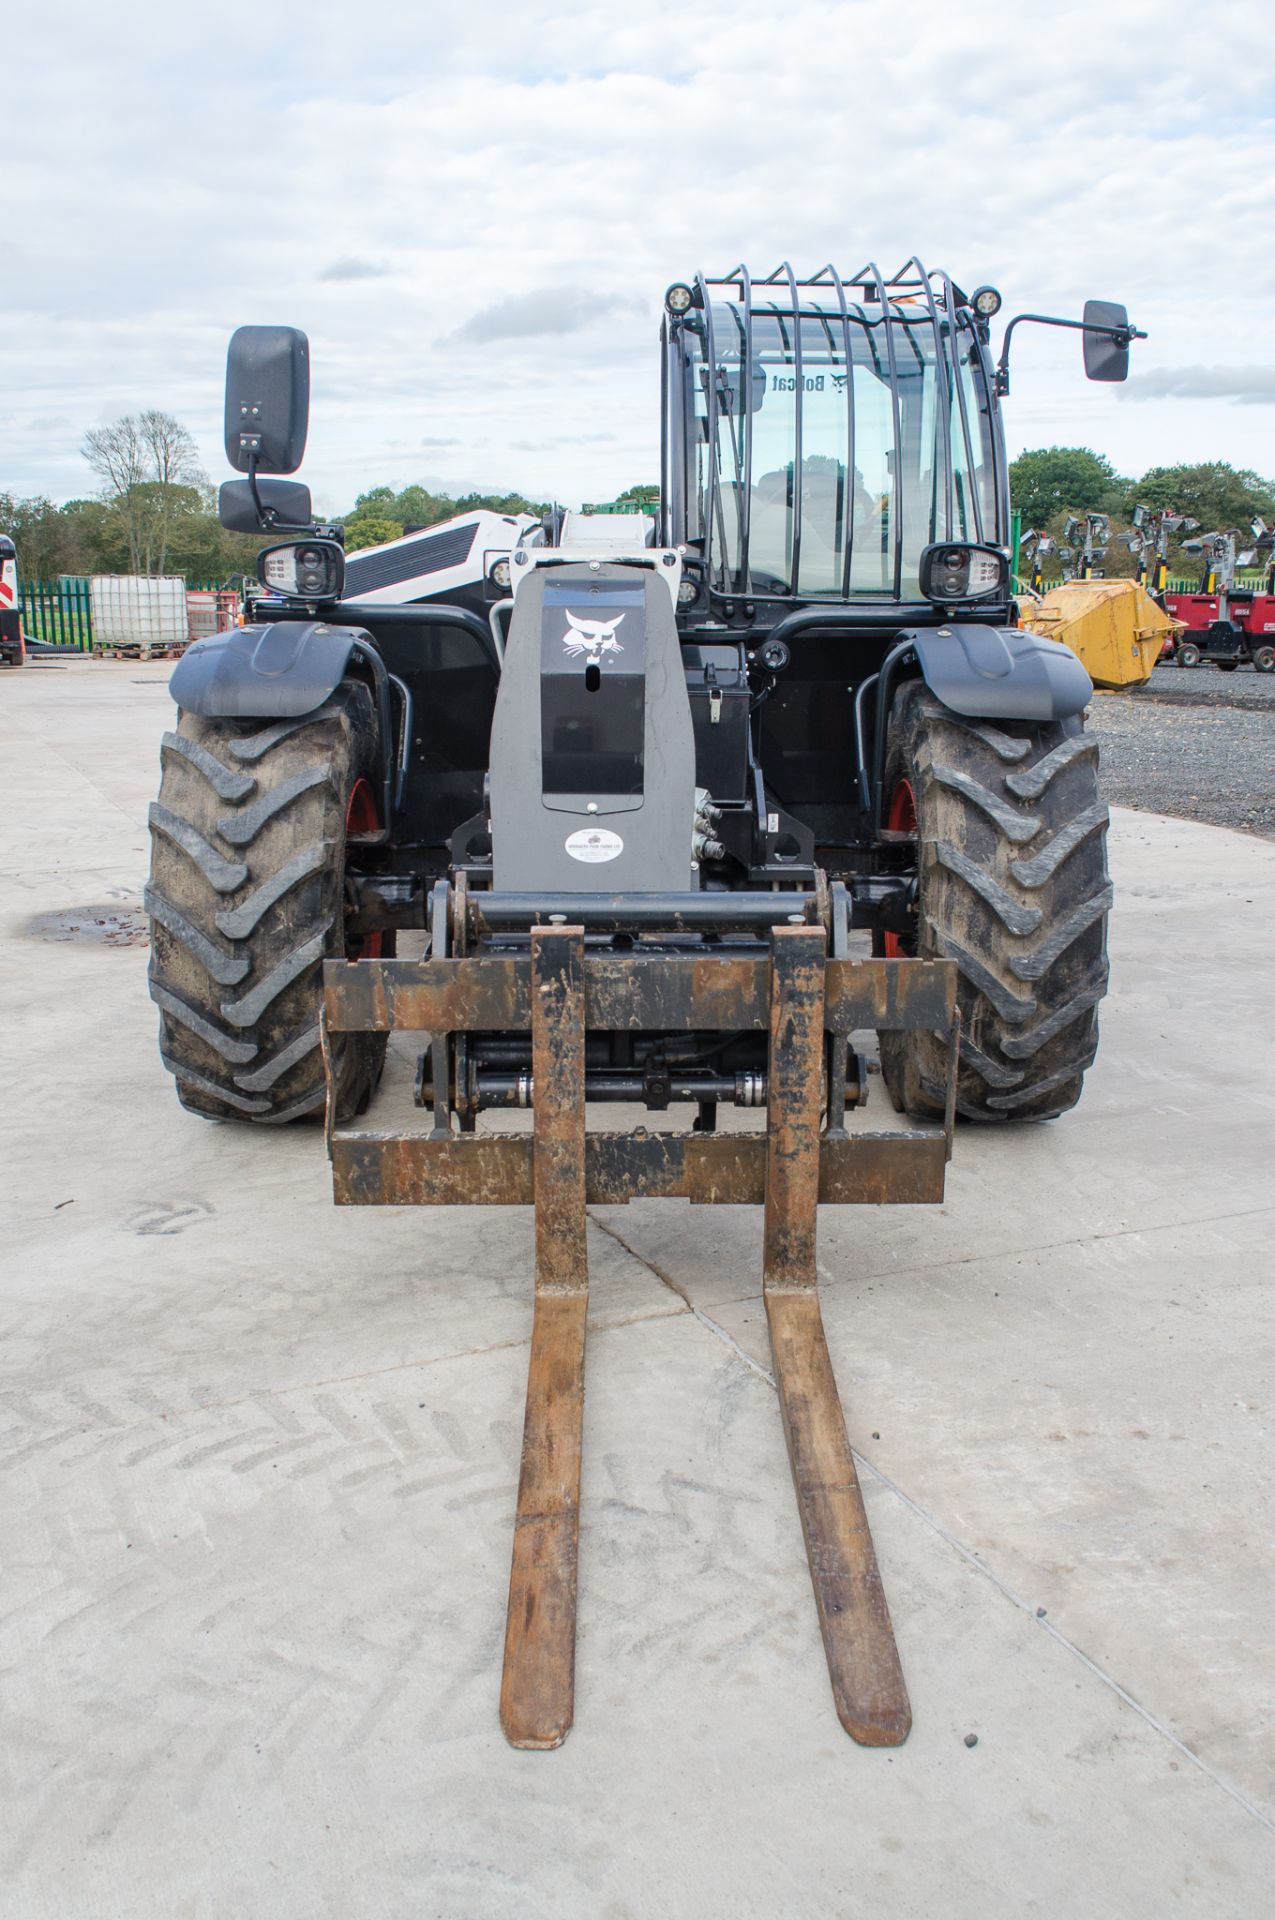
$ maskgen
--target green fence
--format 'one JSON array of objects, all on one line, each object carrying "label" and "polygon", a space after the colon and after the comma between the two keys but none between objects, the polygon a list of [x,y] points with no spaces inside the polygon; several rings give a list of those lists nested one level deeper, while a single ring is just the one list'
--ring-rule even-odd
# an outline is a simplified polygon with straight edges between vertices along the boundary
[{"label": "green fence", "polygon": [[[1265,591],[1268,575],[1265,571],[1255,572],[1247,572],[1237,571],[1234,580],[1234,588],[1241,591]],[[1195,593],[1203,591],[1201,576],[1197,575],[1188,578],[1169,578],[1166,583],[1166,590],[1176,593]]]},{"label": "green fence", "polygon": [[[93,634],[89,578],[85,576],[62,576],[51,582],[20,582],[20,608],[23,631],[29,639],[56,645],[73,647],[85,653],[92,652]],[[187,590],[221,590],[226,582],[187,580]]]},{"label": "green fence", "polygon": [[20,590],[21,620],[27,638],[57,645],[73,646],[86,653],[92,650],[92,626],[88,578],[67,576],[54,582],[22,582]]}]

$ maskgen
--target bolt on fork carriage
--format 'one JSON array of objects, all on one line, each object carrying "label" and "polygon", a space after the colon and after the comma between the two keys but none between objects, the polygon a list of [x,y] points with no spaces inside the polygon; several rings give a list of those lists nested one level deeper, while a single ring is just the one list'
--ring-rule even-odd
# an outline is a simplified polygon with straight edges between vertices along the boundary
[{"label": "bolt on fork carriage", "polygon": [[[585,1206],[682,1195],[697,1203],[763,1204],[763,1291],[783,1423],[836,1709],[844,1729],[862,1745],[897,1746],[910,1730],[911,1710],[823,1327],[816,1279],[817,1204],[940,1202],[951,1144],[958,1047],[954,968],[950,962],[846,958],[844,889],[796,897],[804,912],[770,929],[766,952],[739,956],[724,945],[692,954],[585,951],[590,897],[581,897],[579,924],[532,925],[522,952],[454,952],[493,896],[458,897],[439,883],[431,955],[422,961],[363,960],[325,964],[324,1040],[329,1067],[329,1145],[337,1204],[533,1204],[535,1211],[534,1307],[500,1703],[503,1731],[517,1748],[556,1748],[573,1724],[581,1452],[588,1289]],[[586,1131],[586,1031],[645,1028],[761,1030],[768,1036],[766,1133],[591,1133]],[[845,1129],[847,1036],[872,1028],[926,1027],[948,1040],[947,1117],[943,1130],[872,1133]],[[408,1134],[332,1125],[331,1034],[397,1028],[430,1034],[434,1067],[434,1130]],[[453,1035],[530,1030],[535,1123],[529,1135],[451,1129],[444,1065]],[[619,897],[605,903],[610,924],[623,912]],[[771,896],[776,912],[795,896]]]}]

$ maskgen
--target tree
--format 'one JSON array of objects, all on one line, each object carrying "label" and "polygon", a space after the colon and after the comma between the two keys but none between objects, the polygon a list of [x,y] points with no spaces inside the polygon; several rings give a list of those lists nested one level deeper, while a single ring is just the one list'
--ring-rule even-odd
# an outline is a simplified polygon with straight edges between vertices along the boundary
[{"label": "tree", "polygon": [[350,552],[373,546],[381,545],[400,538],[404,531],[403,525],[397,521],[371,513],[355,513],[345,524],[345,549]]},{"label": "tree", "polygon": [[1255,515],[1268,516],[1275,510],[1275,488],[1251,470],[1236,469],[1227,462],[1218,461],[1206,463],[1152,468],[1126,493],[1128,510],[1141,503],[1154,509],[1168,509],[1198,518],[1204,531],[1227,531],[1233,528],[1246,529]]},{"label": "tree", "polygon": [[528,513],[539,516],[548,511],[548,503],[537,503],[514,491],[503,495],[473,491],[456,498],[444,493],[435,494],[420,484],[411,484],[398,493],[383,484],[358,495],[354,506],[344,518],[349,547],[351,530],[358,534],[361,545],[374,544],[367,537],[367,528],[372,522],[397,524],[397,535],[380,535],[381,539],[395,537],[408,529],[426,528],[460,514],[485,509],[507,515]]},{"label": "tree", "polygon": [[83,541],[77,537],[78,528],[49,498],[42,496],[19,498],[10,493],[0,491],[0,530],[15,541],[22,576],[29,580],[51,580],[59,574],[79,571],[85,555]]},{"label": "tree", "polygon": [[175,521],[190,510],[189,491],[208,485],[199,465],[195,443],[188,430],[170,414],[153,408],[86,432],[82,453],[102,484],[104,501],[115,511],[126,536],[130,572],[155,576],[164,572]]},{"label": "tree", "polygon": [[385,484],[368,490],[358,496],[350,518],[362,513],[382,512],[392,514],[396,504],[396,496],[393,489]]},{"label": "tree", "polygon": [[1128,482],[1120,479],[1108,458],[1086,447],[1053,447],[1026,451],[1009,465],[1011,505],[1022,514],[1024,526],[1043,527],[1059,514],[1119,510]]},{"label": "tree", "polygon": [[404,527],[427,527],[449,517],[455,509],[450,497],[436,495],[421,485],[413,484],[405,488],[395,496],[391,495],[392,506],[387,509],[387,517],[400,520]]},{"label": "tree", "polygon": [[541,516],[549,510],[549,502],[533,502],[516,491],[501,495],[471,492],[462,496],[453,503],[447,503],[449,514],[484,509],[506,515],[530,514]]}]

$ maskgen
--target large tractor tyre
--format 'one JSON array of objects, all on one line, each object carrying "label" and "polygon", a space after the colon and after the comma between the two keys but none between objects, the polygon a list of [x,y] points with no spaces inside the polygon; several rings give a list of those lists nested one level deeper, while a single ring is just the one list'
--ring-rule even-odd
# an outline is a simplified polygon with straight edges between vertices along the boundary
[{"label": "large tractor tyre", "polygon": [[[373,779],[377,745],[372,703],[365,687],[346,683],[313,715],[266,724],[181,715],[177,730],[163,735],[161,795],[150,811],[152,862],[146,905],[151,918],[150,992],[161,1010],[160,1050],[185,1108],[211,1118],[278,1124],[322,1113],[326,1091],[319,1030],[322,961],[347,953],[344,886],[347,835],[374,831],[378,823]],[[363,1034],[332,1036],[338,1120],[363,1111],[381,1075],[386,1036]]]},{"label": "large tractor tyre", "polygon": [[[1097,1045],[1097,1007],[1107,987],[1106,918],[1112,895],[1106,864],[1107,809],[1098,792],[1097,743],[1085,735],[1079,722],[994,724],[962,718],[941,705],[921,682],[900,690],[891,719],[885,773],[889,828],[915,834],[919,887],[916,937],[884,936],[883,951],[956,961],[961,1032],[957,1111],[973,1121],[1035,1120],[1053,1117],[1075,1105]],[[936,1119],[944,1112],[946,1051],[933,1033],[893,1031],[880,1033],[882,1075],[896,1110]]]}]

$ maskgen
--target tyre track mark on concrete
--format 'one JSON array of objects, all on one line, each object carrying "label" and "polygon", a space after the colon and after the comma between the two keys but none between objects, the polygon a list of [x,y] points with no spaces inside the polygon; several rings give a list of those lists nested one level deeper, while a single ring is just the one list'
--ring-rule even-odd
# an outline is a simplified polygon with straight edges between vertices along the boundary
[{"label": "tyre track mark on concrete", "polygon": [[[897,1498],[917,1518],[1018,1610],[1033,1617],[1046,1632],[1130,1709],[1242,1809],[1270,1831],[1275,1832],[1275,1819],[1175,1733],[1171,1726],[1125,1688],[1112,1673],[1089,1656],[1052,1621],[1042,1614],[879,1467],[852,1448],[858,1470]],[[691,1307],[696,1319],[777,1394],[775,1376],[745,1353],[730,1333],[699,1308]],[[686,1298],[674,1281],[611,1228],[592,1216],[597,1224],[681,1298]],[[1124,1228],[1109,1234],[1085,1236],[1086,1241],[1120,1238],[1157,1229]],[[1269,1208],[1255,1208],[1217,1216],[1221,1221],[1271,1212]],[[938,1266],[966,1264],[961,1260],[931,1263]],[[1181,1231],[1177,1224],[1158,1231]],[[820,1267],[820,1280],[829,1278]]]},{"label": "tyre track mark on concrete", "polygon": [[[94,1422],[77,1406],[75,1420],[68,1419],[67,1394],[61,1386],[33,1384],[25,1390],[11,1389],[0,1393],[0,1404],[9,1404],[21,1423],[0,1436],[0,1471],[17,1461],[16,1449],[6,1450],[6,1441],[38,1448],[87,1437],[93,1425],[106,1425],[106,1433],[93,1435],[94,1447],[145,1434],[157,1420],[187,1426],[201,1418],[252,1409],[286,1427],[288,1416],[277,1409],[317,1392],[357,1387],[374,1380],[390,1382],[412,1372],[427,1374],[441,1366],[529,1347],[530,1314],[527,1334],[462,1349],[449,1349],[415,1356],[380,1367],[298,1381],[267,1390],[263,1400],[277,1402],[276,1408],[263,1403],[262,1389],[219,1399],[211,1390],[192,1389],[192,1404],[180,1405],[162,1399],[143,1383],[118,1388],[128,1408],[119,1416],[99,1394],[100,1405],[112,1416],[109,1422]],[[679,1294],[679,1304],[621,1316],[601,1314],[590,1318],[590,1331],[594,1334],[691,1310]],[[170,1440],[145,1440],[135,1457],[139,1463],[168,1444],[180,1444],[190,1435],[174,1432]],[[456,1421],[449,1447],[465,1441],[466,1428]],[[751,1298],[760,1287],[749,1288],[740,1298]],[[33,1394],[52,1404],[38,1406]]]}]

